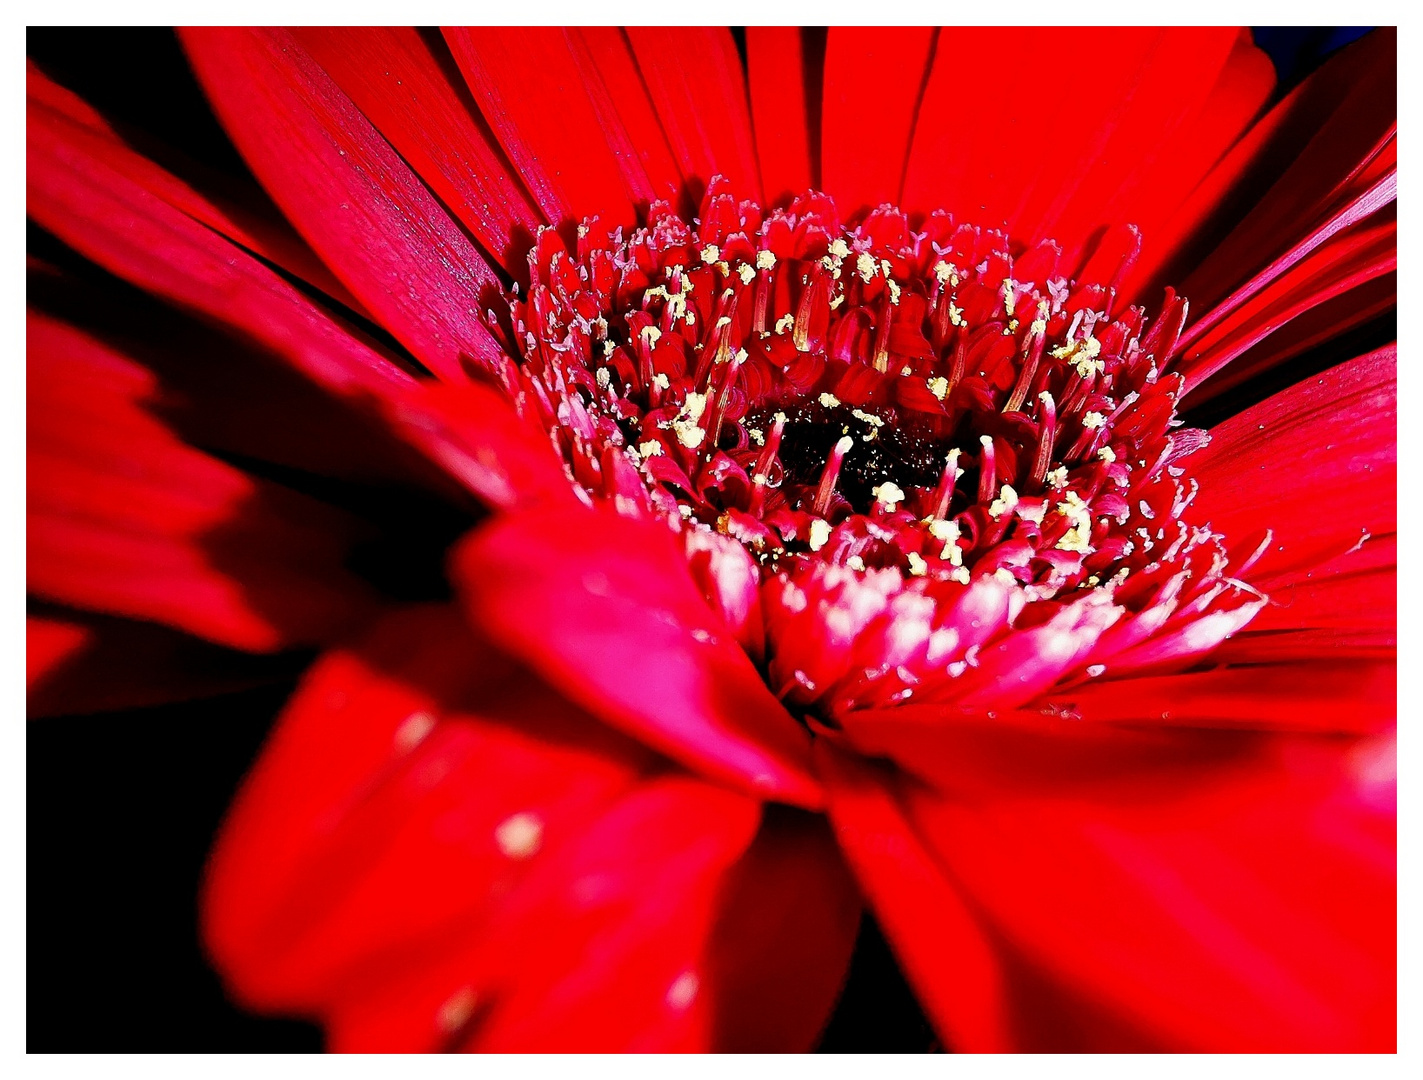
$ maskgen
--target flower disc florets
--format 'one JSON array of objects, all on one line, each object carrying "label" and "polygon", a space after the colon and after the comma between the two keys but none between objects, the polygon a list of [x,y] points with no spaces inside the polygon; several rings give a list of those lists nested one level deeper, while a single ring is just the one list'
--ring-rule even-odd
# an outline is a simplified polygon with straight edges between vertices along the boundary
[{"label": "flower disc florets", "polygon": [[1186,303],[1171,293],[1155,321],[1137,306],[1114,312],[1114,283],[1070,280],[1051,241],[1023,251],[1006,236],[934,213],[915,231],[904,213],[884,205],[847,229],[827,196],[812,193],[768,213],[714,181],[691,225],[657,202],[645,227],[626,235],[585,222],[573,254],[553,229],[538,236],[527,295],[513,304],[514,330],[524,356],[504,372],[506,387],[525,412],[532,408],[555,439],[577,488],[634,516],[660,516],[681,531],[695,572],[785,701],[831,721],[841,711],[909,699],[1011,708],[1064,681],[1182,662],[1248,622],[1262,599],[1229,577],[1222,537],[1183,518],[1196,490],[1180,462],[1208,438],[1174,419],[1182,378],[1163,370],[1185,320]]}]

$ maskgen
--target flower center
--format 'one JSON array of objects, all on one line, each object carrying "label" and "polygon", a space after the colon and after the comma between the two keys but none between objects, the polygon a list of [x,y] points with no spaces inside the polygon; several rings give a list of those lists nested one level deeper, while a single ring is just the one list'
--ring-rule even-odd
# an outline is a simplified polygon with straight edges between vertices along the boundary
[{"label": "flower center", "polygon": [[[847,229],[827,197],[812,193],[766,213],[714,180],[692,224],[654,203],[646,226],[628,235],[585,221],[573,253],[548,229],[532,251],[530,292],[512,306],[523,361],[505,374],[511,394],[537,409],[564,452],[573,480],[592,497],[612,500],[624,513],[664,516],[686,532],[713,532],[741,543],[783,606],[818,607],[822,627],[842,595],[910,593],[948,611],[975,579],[992,579],[1007,595],[1006,625],[1043,624],[1090,593],[1116,613],[1140,614],[1160,602],[1169,581],[1172,607],[1206,587],[1242,606],[1259,599],[1228,578],[1221,537],[1182,519],[1195,490],[1178,462],[1206,442],[1205,432],[1179,428],[1174,411],[1183,380],[1163,371],[1185,320],[1185,302],[1171,294],[1155,321],[1137,306],[1117,311],[1113,283],[1071,280],[1052,242],[1025,251],[1006,236],[935,213],[915,230],[904,214],[885,205]],[[789,699],[818,700],[826,687],[799,668],[779,690]],[[878,607],[848,601],[851,636],[864,633]]]}]

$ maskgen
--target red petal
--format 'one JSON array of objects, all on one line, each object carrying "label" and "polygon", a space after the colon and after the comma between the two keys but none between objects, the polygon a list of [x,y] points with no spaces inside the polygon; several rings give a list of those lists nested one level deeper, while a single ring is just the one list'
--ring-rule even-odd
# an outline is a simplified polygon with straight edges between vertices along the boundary
[{"label": "red petal", "polygon": [[[1211,444],[1195,458],[1194,473],[1201,483],[1193,511],[1231,539],[1244,539],[1266,524],[1274,533],[1274,541],[1248,578],[1266,592],[1297,579],[1294,575],[1321,569],[1371,536],[1394,533],[1396,520],[1396,349],[1391,346],[1309,378],[1213,428]],[[1348,492],[1348,497],[1331,500],[1327,514],[1320,509],[1322,492]]]},{"label": "red petal", "polygon": [[770,203],[784,203],[813,187],[811,147],[807,105],[807,63],[802,51],[803,30],[796,27],[748,27],[746,33],[748,80],[757,149],[764,189]]},{"label": "red petal", "polygon": [[[1194,270],[1184,291],[1200,314],[1318,223],[1342,192],[1340,185],[1383,145],[1396,125],[1396,36],[1392,28],[1379,28],[1333,57],[1280,102],[1232,148],[1156,235],[1147,261],[1139,268],[1140,280],[1159,279],[1160,261],[1171,255],[1175,264]],[[1184,274],[1171,273],[1178,283]]]},{"label": "red petal", "polygon": [[93,638],[92,630],[79,621],[44,618],[26,617],[26,684],[27,690],[81,652]]},{"label": "red petal", "polygon": [[417,173],[472,232],[481,245],[517,277],[522,270],[527,240],[544,222],[500,152],[492,134],[462,92],[446,76],[421,34],[412,28],[321,28],[295,30],[295,37]]},{"label": "red petal", "polygon": [[1143,258],[1127,277],[1120,294],[1128,300],[1138,297],[1151,272],[1168,258],[1166,224],[1255,119],[1276,87],[1275,70],[1267,54],[1254,46],[1250,32],[1242,29],[1229,59],[1210,94],[1151,167],[1138,174],[1136,181],[1118,194],[1115,211],[1109,215],[1110,220],[1135,223],[1148,239]]},{"label": "red petal", "polygon": [[599,215],[608,225],[635,223],[635,212],[629,197],[643,197],[642,185],[629,186],[604,134],[599,114],[584,85],[564,31],[556,27],[518,28],[446,28],[443,33],[479,107],[545,214],[553,222]]},{"label": "red petal", "polygon": [[895,753],[933,774],[930,788],[900,779],[893,788],[907,827],[1012,945],[1049,975],[1169,1047],[1216,1050],[1392,1050],[1395,1037],[1395,871],[1391,743],[1199,730],[1137,730],[1060,720],[998,716],[901,732]]},{"label": "red petal", "polygon": [[[1137,222],[1127,213],[1133,205],[1127,190],[1161,156],[1171,159],[1193,112],[1206,101],[1223,72],[1241,31],[1232,27],[1166,28],[1158,33],[1141,59],[1142,65],[1121,103],[1101,99],[1093,87],[1094,109],[1101,118],[1097,131],[1078,136],[1084,144],[1100,147],[1087,159],[1085,171],[1074,177],[1060,178],[1061,189],[1039,218],[1032,208],[1025,211],[1021,228],[1035,239],[1057,238],[1069,249],[1080,246],[1099,225]],[[1039,202],[1042,185],[1032,201]]]},{"label": "red petal", "polygon": [[[917,113],[938,31],[928,28],[902,27],[830,27],[826,46],[821,139],[821,185],[835,200],[843,219],[848,219],[861,210],[899,199]],[[924,206],[917,202],[903,201],[905,210],[939,210],[941,205]]]},{"label": "red petal", "polygon": [[186,445],[143,407],[156,396],[157,382],[144,368],[67,326],[32,313],[28,323],[28,584],[34,594],[72,606],[162,622],[220,643],[260,651],[324,640],[369,613],[374,598],[342,566],[355,530],[347,516],[277,485],[257,480]]},{"label": "red petal", "polygon": [[451,571],[478,623],[585,708],[678,760],[765,797],[815,808],[821,795],[808,770],[809,739],[770,692],[725,623],[713,613],[692,580],[685,559],[664,526],[623,518],[609,511],[589,512],[571,508],[520,514],[478,530],[456,550]]},{"label": "red petal", "polygon": [[1297,731],[1362,733],[1389,727],[1397,716],[1394,663],[1340,663],[1317,657],[1312,662],[1229,667],[1198,673],[1091,682],[1046,694],[1040,704],[1044,712],[1102,722],[1146,722],[1157,720],[1164,724]]},{"label": "red petal", "polygon": [[156,624],[67,612],[27,619],[27,650],[29,665],[26,712],[29,719],[106,712],[209,697],[288,678],[295,670],[289,658],[255,657],[215,646]]},{"label": "red petal", "polygon": [[[682,185],[682,176],[648,95],[631,48],[623,31],[616,27],[565,28],[570,46],[591,99],[600,110],[600,124],[626,176],[635,175],[629,157],[636,156],[653,197],[674,200]],[[612,107],[611,115],[603,114],[604,101]]]},{"label": "red petal", "polygon": [[918,996],[949,1045],[962,1052],[998,1052],[1014,1048],[1006,982],[1000,959],[980,922],[921,841],[909,829],[886,784],[884,774],[822,741],[816,748],[817,763],[827,783],[830,815],[838,840],[896,950],[897,957],[914,984]]},{"label": "red petal", "polygon": [[637,1049],[706,1048],[706,1020],[696,972],[721,877],[750,841],[758,816],[755,802],[666,771],[660,760],[594,722],[468,634],[453,611],[416,609],[388,622],[357,653],[329,655],[314,669],[286,712],[223,830],[212,864],[205,905],[206,938],[224,974],[245,1001],[264,1008],[306,1011],[325,1018],[337,1049]]},{"label": "red petal", "polygon": [[406,165],[334,83],[285,31],[195,29],[182,31],[188,55],[223,124],[261,182],[318,253],[366,307],[430,369],[446,379],[463,379],[462,357],[488,363],[499,349],[480,317],[502,287],[488,264]]},{"label": "red petal", "polygon": [[94,110],[74,94],[49,80],[31,64],[27,72],[27,97],[35,114],[31,120],[64,130],[55,112],[89,130],[98,139],[81,139],[88,152],[173,207],[327,293],[336,300],[365,315],[359,303],[294,232],[255,185],[245,188],[231,177],[206,170],[190,161],[184,161],[188,174],[201,175],[206,183],[202,191],[130,150]]},{"label": "red petal", "polygon": [[859,897],[824,819],[773,805],[767,807],[757,839],[732,871],[719,902],[721,914],[707,948],[708,977],[713,1003],[713,1045],[725,1052],[805,1052],[812,1048],[827,1020],[844,983],[861,915]]},{"label": "red petal", "polygon": [[[761,190],[742,66],[733,38],[726,27],[629,27],[626,31],[648,91],[683,175],[703,188],[713,175],[725,175],[739,198],[761,199]],[[702,192],[697,189],[692,196],[699,200]]]},{"label": "red petal", "polygon": [[[56,123],[45,110],[32,107],[27,125],[27,213],[84,256],[147,291],[231,327],[266,347],[327,392],[378,418],[396,434],[444,465],[474,492],[495,503],[509,502],[557,474],[564,492],[568,488],[550,448],[533,443],[498,392],[470,383],[442,393],[418,385],[403,371],[324,314],[272,271],[209,229],[146,191],[109,163],[110,147],[99,148],[94,136],[69,124]],[[447,429],[447,417],[482,416],[479,426],[462,425],[456,438]],[[132,154],[121,146],[112,153]]]}]

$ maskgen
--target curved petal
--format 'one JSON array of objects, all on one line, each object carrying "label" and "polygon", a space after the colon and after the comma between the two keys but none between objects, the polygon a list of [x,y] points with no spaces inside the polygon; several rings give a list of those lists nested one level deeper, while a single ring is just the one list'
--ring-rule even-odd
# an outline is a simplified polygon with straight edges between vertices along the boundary
[{"label": "curved petal", "polygon": [[[329,295],[362,315],[367,313],[278,214],[261,190],[183,159],[188,172],[203,179],[202,190],[132,150],[93,108],[72,92],[50,80],[30,62],[27,69],[27,98],[34,122],[63,127],[55,113],[102,138],[84,141],[88,151],[135,183],[177,209]],[[165,149],[157,145],[148,152]]]},{"label": "curved petal", "polygon": [[222,644],[259,652],[326,640],[374,612],[374,596],[342,567],[356,533],[355,522],[329,506],[246,474],[185,444],[145,408],[156,397],[157,383],[150,372],[82,333],[33,313],[28,320],[27,573],[29,591],[40,597],[80,608],[161,622]]},{"label": "curved petal", "polygon": [[493,136],[442,70],[429,46],[414,28],[320,27],[294,30],[297,40],[419,175],[506,270],[519,277],[533,233],[545,222],[499,151]]},{"label": "curved petal", "polygon": [[[956,883],[1004,940],[1042,970],[1133,1029],[1176,1049],[1389,1051],[1395,1040],[1395,832],[1391,736],[1354,740],[1197,729],[1129,728],[1022,714],[908,726],[877,733],[901,760],[914,761],[929,781],[922,785],[902,776],[890,782],[894,808],[945,878]],[[912,951],[912,936],[896,943]]]},{"label": "curved petal", "polygon": [[[1137,270],[1137,281],[1156,281],[1155,288],[1185,281],[1198,314],[1205,314],[1211,306],[1317,224],[1363,165],[1385,144],[1396,123],[1396,33],[1383,26],[1331,57],[1322,67],[1270,109],[1203,178],[1188,198],[1155,232],[1155,239]],[[1234,239],[1246,216],[1252,219],[1248,244]]]},{"label": "curved petal", "polygon": [[489,265],[410,170],[333,81],[285,31],[208,29],[183,30],[183,41],[196,72],[225,127],[261,182],[322,258],[370,311],[428,367],[445,379],[464,379],[462,357],[492,364],[499,348],[482,320],[483,312],[498,296],[501,285]]},{"label": "curved petal", "polygon": [[700,186],[690,194],[698,201],[712,176],[719,174],[728,178],[737,197],[761,199],[761,187],[742,66],[731,32],[725,27],[629,27],[626,31],[644,81],[683,175]]},{"label": "curved petal", "polygon": [[336,1048],[361,1050],[678,1049],[705,1048],[708,1031],[698,965],[723,877],[752,839],[759,815],[757,803],[670,770],[663,760],[602,727],[469,633],[456,612],[443,609],[411,609],[391,619],[356,650],[324,657],[292,700],[225,825],[210,867],[203,912],[207,943],[232,989],[251,1006],[321,1016]]},{"label": "curved petal", "polygon": [[[609,226],[635,224],[636,217],[622,169],[604,134],[600,115],[586,90],[565,32],[558,27],[445,27],[444,36],[477,103],[547,217],[556,223],[598,215]],[[639,188],[632,197],[645,194]]]},{"label": "curved petal", "polygon": [[[1374,535],[1393,534],[1396,523],[1396,348],[1390,346],[1313,376],[1213,428],[1211,444],[1194,459],[1194,473],[1201,483],[1193,511],[1232,540],[1244,540],[1266,525],[1275,533],[1273,543],[1249,573],[1249,580],[1265,592],[1298,580],[1298,575],[1320,571]],[[1324,491],[1348,492],[1323,514],[1319,495]]]},{"label": "curved petal", "polygon": [[[466,381],[436,390],[419,384],[391,360],[323,312],[274,272],[221,236],[140,186],[111,161],[111,154],[133,154],[110,141],[100,150],[93,132],[55,120],[32,105],[27,122],[27,214],[78,252],[133,284],[254,340],[326,391],[375,419],[436,461],[481,498],[505,506],[522,494],[569,488],[546,438],[541,446],[495,390]],[[477,426],[464,422],[470,415],[483,418]]]},{"label": "curved petal", "polygon": [[838,840],[924,1004],[949,1045],[964,1052],[1001,1052],[1015,1047],[1007,985],[1000,958],[979,921],[927,849],[906,824],[887,787],[883,772],[821,741],[816,748],[817,765],[828,786],[828,810]]},{"label": "curved petal", "polygon": [[581,706],[682,762],[763,797],[815,808],[820,789],[808,771],[809,737],[771,693],[725,623],[714,614],[692,580],[684,557],[663,525],[624,518],[607,509],[593,512],[573,508],[517,514],[475,531],[454,553],[451,574],[476,622]]},{"label": "curved petal", "polygon": [[[921,27],[830,27],[826,45],[822,115],[820,184],[835,200],[843,219],[851,219],[856,212],[899,198],[911,142],[938,31]],[[934,210],[942,207],[922,205],[918,202],[902,201],[905,210]]]}]

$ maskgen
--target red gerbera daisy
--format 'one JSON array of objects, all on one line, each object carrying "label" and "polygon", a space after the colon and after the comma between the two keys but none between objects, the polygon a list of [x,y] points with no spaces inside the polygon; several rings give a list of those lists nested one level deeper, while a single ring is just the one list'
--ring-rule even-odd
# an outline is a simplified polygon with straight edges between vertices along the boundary
[{"label": "red gerbera daisy", "polygon": [[[253,675],[233,654],[324,648],[285,710],[217,841],[204,900],[207,945],[233,996],[252,1009],[318,1018],[338,1050],[809,1049],[843,984],[864,903],[875,913],[942,1040],[952,1048],[1392,1049],[1395,1040],[1394,671],[1394,347],[1322,367],[1317,348],[1394,306],[1394,36],[1371,33],[1276,103],[1271,65],[1241,30],[750,30],[742,57],[724,30],[189,30],[181,40],[220,121],[281,214],[105,118],[32,66],[29,78],[29,216],[63,245],[31,260],[29,353],[29,664],[34,703],[90,708],[206,693]],[[448,508],[437,518],[372,510],[392,490]],[[1090,82],[1052,57],[1089,58]]]}]

